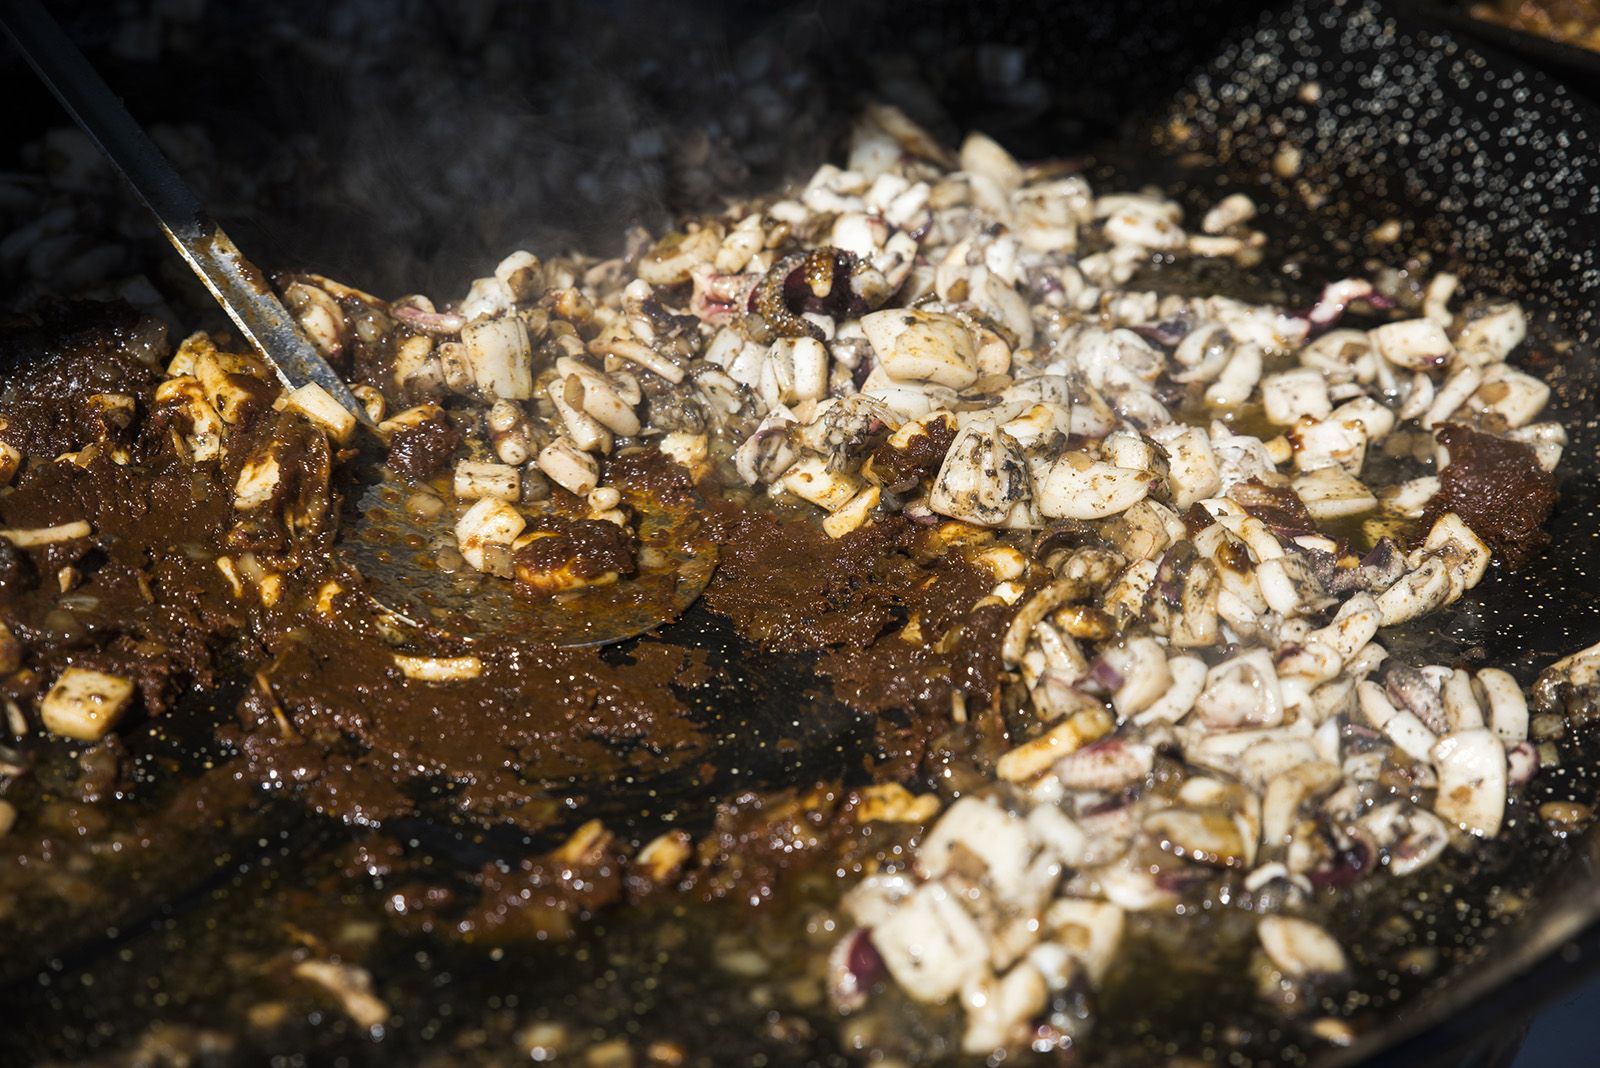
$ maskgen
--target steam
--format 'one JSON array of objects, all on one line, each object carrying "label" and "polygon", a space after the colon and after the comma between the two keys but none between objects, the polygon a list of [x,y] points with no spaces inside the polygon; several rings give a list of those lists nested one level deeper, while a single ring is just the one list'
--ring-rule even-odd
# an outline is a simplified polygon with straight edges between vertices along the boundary
[{"label": "steam", "polygon": [[279,67],[298,74],[273,88],[276,110],[306,119],[283,147],[295,156],[297,174],[315,173],[243,220],[277,260],[299,261],[388,296],[420,289],[451,298],[511,249],[524,247],[546,254],[577,248],[617,251],[629,225],[659,226],[675,212],[708,206],[759,183],[769,185],[822,156],[834,110],[814,70],[790,57],[804,54],[808,19],[792,15],[732,28],[707,7],[622,3],[569,11],[533,5],[477,5],[463,14],[417,10],[410,21],[393,19],[386,4],[343,11],[318,32],[283,31]]}]

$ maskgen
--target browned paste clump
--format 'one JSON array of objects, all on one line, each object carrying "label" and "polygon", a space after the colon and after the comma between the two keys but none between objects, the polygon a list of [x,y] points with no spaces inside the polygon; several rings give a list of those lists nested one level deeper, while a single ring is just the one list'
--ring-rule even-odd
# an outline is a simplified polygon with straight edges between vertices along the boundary
[{"label": "browned paste clump", "polygon": [[1520,568],[1551,540],[1542,526],[1558,499],[1555,476],[1541,467],[1534,450],[1529,446],[1450,423],[1437,431],[1437,439],[1449,450],[1449,462],[1440,474],[1440,489],[1429,504],[1424,521],[1424,530],[1441,514],[1455,511],[1510,569]]},{"label": "browned paste clump", "polygon": [[[316,805],[340,817],[382,821],[413,809],[406,785],[415,780],[449,788],[449,805],[489,821],[509,821],[530,828],[546,825],[557,813],[556,795],[606,790],[621,775],[657,773],[703,754],[706,743],[672,685],[697,654],[668,645],[640,644],[625,661],[586,649],[485,649],[481,676],[442,684],[406,679],[376,634],[342,620],[288,628],[266,637],[273,662],[266,679],[272,695],[258,689],[246,702],[245,715],[255,733],[245,746],[256,776],[301,784]],[[271,712],[283,713],[288,729],[278,730]],[[352,598],[339,608],[359,609]]]},{"label": "browned paste clump", "polygon": [[872,469],[884,488],[894,492],[904,492],[914,488],[922,478],[930,478],[937,472],[954,440],[955,430],[949,422],[935,420],[928,423],[918,432],[912,435],[903,447],[897,447],[886,440],[876,449],[871,458]]},{"label": "browned paste clump", "polygon": [[[576,921],[623,899],[637,904],[663,891],[678,891],[706,901],[734,900],[754,905],[772,901],[796,876],[826,863],[832,870],[863,870],[875,863],[878,851],[895,848],[915,831],[915,825],[882,823],[863,836],[863,793],[826,780],[813,786],[764,792],[742,791],[714,804],[709,829],[696,840],[683,831],[665,834],[672,857],[630,856],[630,851],[596,820],[584,825],[555,850],[509,862],[486,864],[470,878],[471,893],[463,894],[423,880],[400,883],[390,901],[398,922],[421,931],[447,928],[495,943],[520,937],[560,937],[570,934]],[[358,871],[373,864],[369,850]]]},{"label": "browned paste clump", "polygon": [[450,461],[461,440],[460,431],[442,410],[430,417],[413,425],[397,429],[392,435],[389,444],[388,463],[398,476],[415,481],[427,478],[445,467]]},{"label": "browned paste clump", "polygon": [[886,517],[835,540],[807,520],[784,521],[767,514],[728,510],[715,513],[711,524],[721,552],[718,571],[703,597],[711,610],[729,617],[740,631],[771,649],[786,651],[824,650],[818,668],[832,679],[835,697],[874,716],[880,747],[902,774],[915,770],[935,736],[948,726],[957,699],[976,710],[997,706],[1000,695],[999,635],[1010,620],[1011,608],[996,605],[973,611],[973,604],[988,593],[994,581],[987,571],[939,543],[939,528],[921,528],[898,516]]},{"label": "browned paste clump", "polygon": [[1296,492],[1289,485],[1271,486],[1256,477],[1230,487],[1228,495],[1254,517],[1260,520],[1279,533],[1304,533],[1318,530],[1317,524]]},{"label": "browned paste clump", "polygon": [[513,554],[512,563],[520,592],[533,596],[543,596],[571,586],[631,576],[636,572],[636,539],[631,531],[606,520],[574,519],[551,515],[532,522],[524,536],[533,538]]}]

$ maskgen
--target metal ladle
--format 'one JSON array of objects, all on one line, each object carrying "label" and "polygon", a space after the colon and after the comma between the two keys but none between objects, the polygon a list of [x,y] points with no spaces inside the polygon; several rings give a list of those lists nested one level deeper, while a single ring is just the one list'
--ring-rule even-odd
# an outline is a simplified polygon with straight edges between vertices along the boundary
[{"label": "metal ladle", "polygon": [[0,5],[0,21],[26,59],[78,125],[134,189],[182,257],[247,340],[273,367],[288,389],[317,384],[371,433],[352,467],[359,478],[340,551],[368,582],[371,595],[392,620],[423,632],[470,640],[486,638],[563,646],[596,646],[622,641],[674,619],[699,596],[715,566],[716,553],[690,507],[665,505],[638,493],[628,501],[640,515],[640,541],[649,551],[637,577],[533,602],[516,595],[507,581],[465,570],[448,571],[438,566],[433,547],[454,540],[449,508],[428,519],[405,507],[406,491],[387,477],[380,434],[361,402],[306,337],[259,270],[246,259],[80,51],[36,0],[8,0]]}]

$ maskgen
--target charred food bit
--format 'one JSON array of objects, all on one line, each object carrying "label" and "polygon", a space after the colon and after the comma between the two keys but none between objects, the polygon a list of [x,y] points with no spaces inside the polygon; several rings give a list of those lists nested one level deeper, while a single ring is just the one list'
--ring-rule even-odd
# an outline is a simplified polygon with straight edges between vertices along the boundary
[{"label": "charred food bit", "polygon": [[630,531],[609,521],[584,519],[573,520],[552,516],[538,520],[518,541],[512,556],[512,567],[520,590],[530,596],[543,596],[584,586],[605,585],[637,573],[636,540]]},{"label": "charred food bit", "polygon": [[1435,434],[1450,456],[1440,475],[1440,490],[1428,506],[1427,517],[1454,511],[1514,570],[1523,566],[1550,541],[1542,526],[1557,502],[1556,478],[1541,466],[1532,447],[1455,424],[1442,426]]}]

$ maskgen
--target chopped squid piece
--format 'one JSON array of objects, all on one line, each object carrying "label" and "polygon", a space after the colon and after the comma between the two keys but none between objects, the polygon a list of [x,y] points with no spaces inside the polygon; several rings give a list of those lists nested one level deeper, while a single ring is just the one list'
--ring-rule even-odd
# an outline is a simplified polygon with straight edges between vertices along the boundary
[{"label": "chopped squid piece", "polygon": [[640,432],[641,424],[634,408],[638,398],[631,402],[624,398],[617,383],[575,359],[564,357],[556,360],[556,371],[564,377],[562,383],[562,402],[581,411],[617,436],[635,436]]},{"label": "chopped squid piece", "polygon": [[509,502],[518,500],[521,494],[521,478],[518,468],[506,464],[471,461],[461,461],[455,466],[453,487],[455,495],[460,500],[473,500],[492,498]]},{"label": "chopped squid piece", "polygon": [[861,325],[886,373],[895,380],[905,382],[925,382],[956,389],[969,387],[978,377],[977,354],[970,332],[961,320],[952,315],[908,309],[874,312],[862,318]]},{"label": "chopped squid piece", "polygon": [[1529,708],[1521,688],[1510,674],[1502,669],[1486,668],[1476,672],[1476,680],[1482,688],[1490,708],[1489,723],[1496,735],[1508,745],[1526,741],[1529,734]]},{"label": "chopped squid piece", "polygon": [[607,427],[583,409],[585,391],[580,380],[571,375],[551,380],[547,388],[548,397],[562,421],[564,433],[576,447],[586,452],[610,453],[613,445],[613,435]]},{"label": "chopped squid piece", "polygon": [[1455,512],[1448,512],[1436,520],[1422,546],[1422,551],[1434,554],[1447,564],[1452,600],[1458,598],[1463,590],[1471,589],[1478,585],[1486,573],[1491,554],[1489,547]]},{"label": "chopped squid piece", "polygon": [[1448,328],[1453,318],[1447,306],[1461,285],[1458,275],[1447,272],[1442,272],[1430,279],[1423,293],[1423,316]]},{"label": "chopped squid piece", "polygon": [[80,667],[69,667],[59,677],[40,702],[39,715],[45,729],[53,734],[81,741],[94,742],[104,737],[117,723],[132,702],[134,682],[123,676]]},{"label": "chopped squid piece", "polygon": [[832,538],[840,538],[869,522],[873,512],[879,505],[881,498],[881,489],[876,486],[867,486],[847,501],[823,521],[823,530]]},{"label": "chopped squid piece", "polygon": [[960,852],[975,858],[982,863],[997,892],[1007,899],[1017,896],[1030,856],[1032,845],[1026,823],[994,802],[977,798],[963,798],[948,809],[933,827],[917,852],[917,868],[925,878],[938,878],[950,870]]},{"label": "chopped squid piece", "polygon": [[1484,726],[1483,710],[1474,691],[1472,677],[1463,669],[1452,671],[1441,688],[1441,697],[1446,724],[1451,733],[1477,729]]},{"label": "chopped squid piece", "polygon": [[1151,435],[1166,451],[1169,463],[1168,481],[1174,507],[1182,512],[1199,501],[1213,497],[1223,488],[1217,456],[1206,433],[1198,428],[1173,425],[1156,429]]},{"label": "chopped squid piece", "polygon": [[1220,234],[1233,227],[1248,222],[1256,216],[1256,205],[1247,195],[1236,193],[1226,196],[1207,212],[1202,221],[1202,230],[1208,234]]},{"label": "chopped squid piece", "polygon": [[1437,733],[1447,729],[1448,723],[1442,698],[1429,670],[1421,670],[1403,665],[1396,665],[1389,672],[1385,681],[1385,692],[1398,707],[1410,710],[1432,731]]},{"label": "chopped squid piece", "polygon": [[1337,974],[1347,969],[1347,957],[1337,941],[1323,929],[1310,921],[1287,916],[1268,916],[1263,919],[1258,927],[1261,944],[1274,965],[1286,975],[1297,979]]},{"label": "chopped squid piece", "polygon": [[1214,383],[1206,389],[1205,398],[1208,403],[1220,407],[1238,406],[1248,400],[1261,378],[1263,367],[1263,352],[1259,346],[1247,342],[1237,346]]},{"label": "chopped squid piece", "polygon": [[1263,379],[1261,385],[1262,400],[1267,420],[1279,425],[1291,426],[1303,418],[1319,420],[1328,416],[1332,410],[1326,376],[1312,367],[1271,374]]},{"label": "chopped squid piece", "polygon": [[1001,779],[1012,782],[1024,782],[1041,774],[1058,761],[1111,732],[1112,718],[1101,709],[1093,709],[1075,715],[1039,737],[1014,748],[1002,755],[996,765],[996,772]]},{"label": "chopped squid piece", "polygon": [[1219,810],[1193,811],[1174,808],[1157,812],[1145,819],[1143,829],[1164,848],[1192,862],[1218,868],[1235,868],[1247,865],[1250,847],[1235,820]]},{"label": "chopped squid piece", "polygon": [[1479,367],[1504,361],[1525,338],[1527,331],[1526,318],[1520,306],[1514,303],[1502,303],[1488,306],[1474,315],[1469,315],[1457,334],[1456,347],[1466,361]]},{"label": "chopped squid piece", "polygon": [[322,288],[296,281],[284,288],[284,298],[305,334],[324,357],[336,357],[343,352],[347,324],[337,302]]},{"label": "chopped squid piece", "polygon": [[919,824],[926,824],[938,813],[941,806],[939,798],[932,794],[913,795],[898,783],[889,783],[860,789],[861,804],[856,811],[856,819],[862,823],[876,821]]},{"label": "chopped squid piece", "polygon": [[1410,518],[1417,518],[1422,515],[1429,501],[1438,493],[1441,483],[1437,476],[1424,476],[1386,487],[1379,493],[1379,500],[1390,510]]},{"label": "chopped squid piece", "polygon": [[1362,471],[1371,434],[1363,421],[1345,416],[1343,406],[1324,420],[1297,423],[1287,434],[1293,452],[1295,467],[1304,473],[1331,466],[1339,466],[1352,477],[1358,477]]},{"label": "chopped squid piece", "polygon": [[1141,725],[1161,722],[1180,723],[1189,713],[1205,686],[1208,668],[1204,662],[1194,657],[1178,656],[1170,659],[1167,664],[1170,682],[1163,694],[1132,718]]},{"label": "chopped squid piece", "polygon": [[807,457],[792,465],[782,477],[783,485],[793,494],[832,513],[837,512],[853,499],[860,489],[860,482],[852,477],[830,469],[826,460],[816,457]]},{"label": "chopped squid piece", "polygon": [[82,519],[43,528],[0,529],[0,537],[17,547],[25,549],[39,547],[86,538],[92,533],[92,526]]},{"label": "chopped squid piece", "polygon": [[1424,428],[1431,429],[1450,419],[1478,390],[1483,380],[1482,374],[1474,367],[1466,366],[1454,374],[1442,385],[1419,421]]},{"label": "chopped squid piece", "polygon": [[1187,239],[1185,233],[1160,206],[1130,196],[1121,207],[1106,218],[1104,223],[1105,235],[1113,244],[1130,245],[1156,250],[1170,250],[1184,247]]},{"label": "chopped squid piece", "polygon": [[1437,736],[1417,715],[1409,710],[1398,710],[1385,722],[1383,729],[1397,746],[1414,760],[1421,762],[1426,760],[1437,741]]},{"label": "chopped squid piece", "polygon": [[951,444],[937,475],[929,499],[929,506],[937,513],[984,526],[1029,527],[1038,525],[1032,474],[1027,459],[1016,441],[1002,430],[991,430],[972,423],[963,428]]},{"label": "chopped squid piece", "polygon": [[[1526,444],[1533,448],[1540,465],[1546,472],[1554,472],[1558,467],[1568,441],[1566,430],[1559,423],[1543,422],[1527,425],[1511,430],[1505,435],[1508,439]],[[4,482],[3,471],[0,471],[0,482]]]},{"label": "chopped squid piece", "polygon": [[1278,676],[1270,654],[1265,650],[1257,649],[1222,662],[1209,670],[1204,688],[1195,703],[1195,714],[1209,726],[1224,729],[1243,727],[1270,727],[1282,723],[1284,712]]},{"label": "chopped squid piece", "polygon": [[1014,965],[1004,976],[997,979],[982,977],[963,991],[963,1002],[968,1011],[967,1026],[962,1045],[964,1052],[980,1055],[1015,1043],[1027,1037],[1031,1022],[1045,1006],[1050,991],[1043,974],[1029,960]]},{"label": "chopped squid piece", "polygon": [[1113,961],[1122,939],[1126,920],[1124,910],[1107,902],[1070,898],[1063,898],[1054,902],[1045,914],[1044,925],[1053,939],[1057,940],[1086,970],[1093,982],[1100,982]]},{"label": "chopped squid piece", "polygon": [[1332,387],[1354,382],[1371,382],[1375,376],[1375,355],[1372,342],[1367,332],[1338,328],[1316,338],[1300,351],[1299,360],[1302,366],[1318,371]]},{"label": "chopped squid piece", "polygon": [[1445,735],[1432,747],[1431,756],[1438,775],[1438,787],[1434,808],[1440,817],[1484,838],[1498,835],[1505,809],[1507,793],[1507,758],[1504,745],[1490,730],[1479,728]]},{"label": "chopped squid piece", "polygon": [[531,428],[522,407],[515,402],[500,400],[491,405],[485,419],[496,456],[502,463],[516,467],[526,463],[531,456],[532,442]]},{"label": "chopped squid piece", "polygon": [[1103,655],[1103,662],[1123,681],[1113,689],[1112,701],[1120,718],[1127,718],[1145,710],[1168,690],[1172,680],[1168,667],[1165,651],[1159,643],[1147,636],[1131,639],[1123,648],[1107,650]]},{"label": "chopped squid piece", "polygon": [[1379,730],[1384,730],[1390,721],[1398,712],[1385,693],[1384,688],[1375,683],[1364,680],[1357,684],[1356,691],[1360,711],[1370,725]]},{"label": "chopped squid piece", "polygon": [[941,1002],[958,992],[967,981],[976,977],[986,968],[989,955],[988,944],[981,931],[956,898],[938,882],[925,883],[871,931],[872,942],[891,975],[910,996],[925,1002]]},{"label": "chopped squid piece", "polygon": [[395,654],[394,659],[396,665],[407,679],[432,682],[449,682],[473,679],[481,675],[483,667],[481,660],[476,656],[440,657],[414,656]]},{"label": "chopped squid piece", "polygon": [[1368,487],[1338,466],[1321,467],[1296,477],[1293,481],[1293,489],[1313,519],[1321,520],[1341,518],[1371,512],[1377,505],[1377,499]]},{"label": "chopped squid piece", "polygon": [[1075,791],[1116,791],[1142,782],[1153,770],[1155,750],[1149,745],[1124,742],[1113,738],[1091,744],[1072,753],[1056,763],[1051,773],[1064,789]]},{"label": "chopped squid piece", "polygon": [[799,422],[788,409],[780,405],[766,415],[756,429],[734,453],[735,469],[746,484],[769,483],[776,481],[797,461],[798,455],[783,428]]},{"label": "chopped squid piece", "polygon": [[603,336],[590,344],[589,349],[593,354],[601,356],[610,355],[633,363],[666,381],[675,385],[684,381],[685,373],[683,369],[666,357],[658,353],[648,345],[634,338],[616,336],[607,338]]},{"label": "chopped squid piece", "polygon": [[537,463],[541,471],[553,481],[575,495],[585,496],[598,486],[599,472],[598,465],[594,458],[566,438],[558,438],[539,452]]},{"label": "chopped squid piece", "polygon": [[475,321],[462,329],[461,338],[473,382],[482,395],[492,399],[529,400],[533,395],[531,343],[526,325],[519,317]]},{"label": "chopped squid piece", "polygon": [[1026,817],[1029,831],[1036,843],[1052,853],[1064,863],[1073,866],[1081,866],[1089,855],[1090,843],[1087,833],[1074,821],[1054,805],[1037,805]]},{"label": "chopped squid piece", "polygon": [[1172,357],[1178,367],[1171,373],[1174,380],[1180,382],[1209,382],[1215,379],[1226,365],[1234,344],[1233,338],[1223,326],[1213,323],[1198,326],[1183,337],[1174,350]]},{"label": "chopped squid piece", "polygon": [[1349,304],[1355,301],[1371,298],[1374,292],[1372,284],[1365,279],[1347,278],[1327,284],[1307,317],[1316,326],[1327,326],[1337,321],[1344,313]]},{"label": "chopped squid piece", "polygon": [[234,508],[240,511],[253,511],[274,499],[282,482],[282,471],[279,459],[281,448],[278,442],[271,442],[264,451],[251,456],[241,467],[235,483]]},{"label": "chopped squid piece", "polygon": [[1498,416],[1507,427],[1514,429],[1523,427],[1530,423],[1544,410],[1550,395],[1550,387],[1538,379],[1503,364],[1495,364],[1483,373],[1481,384],[1467,401],[1484,412]]},{"label": "chopped squid piece", "polygon": [[308,383],[289,393],[285,401],[285,408],[296,412],[326,432],[330,438],[336,442],[343,443],[349,440],[357,425],[356,417],[349,412],[319,385],[314,383]]},{"label": "chopped squid piece", "polygon": [[1448,601],[1453,590],[1450,565],[1439,556],[1430,556],[1415,569],[1377,596],[1377,603],[1382,615],[1382,626],[1391,626],[1408,621],[1440,607]]},{"label": "chopped squid piece", "polygon": [[1060,458],[1050,469],[1039,489],[1038,508],[1043,515],[1053,518],[1100,519],[1125,511],[1150,493],[1154,480],[1148,471],[1123,467],[1092,460],[1085,453],[1069,452]]},{"label": "chopped squid piece", "polygon": [[1262,840],[1265,845],[1287,844],[1299,822],[1301,808],[1308,799],[1337,785],[1342,780],[1342,769],[1336,764],[1318,761],[1298,765],[1290,768],[1269,782],[1262,801]]},{"label": "chopped squid piece", "polygon": [[1413,319],[1379,326],[1371,331],[1372,340],[1379,354],[1386,360],[1398,367],[1414,371],[1430,372],[1444,367],[1450,362],[1455,350],[1444,329],[1436,322],[1426,319]]},{"label": "chopped squid piece", "polygon": [[[461,516],[456,525],[457,544],[463,558],[477,570],[499,572],[502,568],[509,571],[509,548],[526,526],[525,518],[506,502],[491,497],[479,500]],[[506,559],[496,566],[496,551]]]}]

